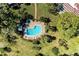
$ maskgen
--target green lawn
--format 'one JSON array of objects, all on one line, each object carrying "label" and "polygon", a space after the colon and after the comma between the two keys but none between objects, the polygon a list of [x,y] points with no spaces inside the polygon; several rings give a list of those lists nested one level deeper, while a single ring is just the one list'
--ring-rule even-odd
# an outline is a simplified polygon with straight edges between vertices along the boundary
[{"label": "green lawn", "polygon": [[75,38],[70,39],[67,44],[68,44],[69,49],[67,51],[65,48],[61,46],[59,46],[60,50],[60,54],[65,54],[63,53],[67,54],[72,55],[75,53],[79,53],[79,38],[75,37]]},{"label": "green lawn", "polygon": [[39,3],[38,5],[37,3],[37,10],[39,11],[38,14],[38,18],[40,18],[41,16],[50,17],[48,18],[53,18],[54,15],[50,14],[49,11],[50,6],[46,3],[42,4],[43,3]]}]

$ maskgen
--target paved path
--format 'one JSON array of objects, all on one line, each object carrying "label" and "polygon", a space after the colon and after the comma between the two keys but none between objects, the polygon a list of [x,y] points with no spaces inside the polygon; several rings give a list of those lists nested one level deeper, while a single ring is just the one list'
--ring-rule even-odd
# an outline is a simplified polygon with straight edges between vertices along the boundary
[{"label": "paved path", "polygon": [[37,4],[35,2],[34,6],[35,4],[35,19],[37,19]]}]

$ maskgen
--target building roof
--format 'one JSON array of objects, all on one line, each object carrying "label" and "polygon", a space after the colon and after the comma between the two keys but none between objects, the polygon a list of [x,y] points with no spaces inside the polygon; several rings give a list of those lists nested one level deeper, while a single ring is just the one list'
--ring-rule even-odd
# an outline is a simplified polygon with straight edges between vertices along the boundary
[{"label": "building roof", "polygon": [[79,3],[75,3],[75,7],[76,7],[78,11],[79,9]]},{"label": "building roof", "polygon": [[79,15],[79,4],[71,3],[65,3],[63,4],[64,8],[64,11],[69,12],[71,12],[75,14],[75,15]]}]

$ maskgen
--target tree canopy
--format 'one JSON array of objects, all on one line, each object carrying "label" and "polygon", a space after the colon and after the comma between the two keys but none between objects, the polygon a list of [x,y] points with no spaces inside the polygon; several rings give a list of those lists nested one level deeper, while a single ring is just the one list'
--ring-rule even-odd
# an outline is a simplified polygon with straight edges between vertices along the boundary
[{"label": "tree canopy", "polygon": [[63,39],[67,39],[65,40],[72,38],[76,32],[77,31],[77,27],[79,24],[79,17],[71,13],[64,13],[60,15],[58,20],[57,27],[59,32],[60,32],[62,40]]},{"label": "tree canopy", "polygon": [[49,4],[50,8],[49,9],[49,13],[56,15],[60,13],[59,12],[64,10],[63,5],[62,3],[58,4],[60,3],[55,3],[53,4]]}]

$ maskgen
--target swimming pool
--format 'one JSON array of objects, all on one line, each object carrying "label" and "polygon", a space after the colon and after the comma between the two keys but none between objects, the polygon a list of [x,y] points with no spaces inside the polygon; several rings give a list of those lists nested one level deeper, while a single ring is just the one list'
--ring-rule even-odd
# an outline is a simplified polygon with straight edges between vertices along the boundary
[{"label": "swimming pool", "polygon": [[33,37],[39,35],[42,31],[42,29],[41,25],[35,25],[34,27],[30,28],[29,27],[25,29],[24,33],[26,35],[24,36],[28,36],[31,37],[29,36]]}]

